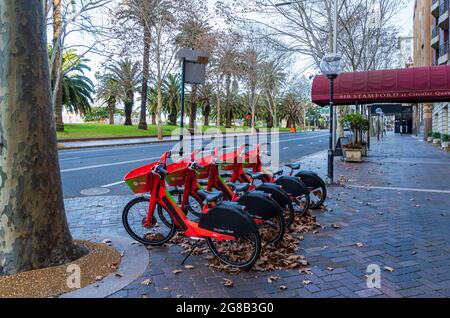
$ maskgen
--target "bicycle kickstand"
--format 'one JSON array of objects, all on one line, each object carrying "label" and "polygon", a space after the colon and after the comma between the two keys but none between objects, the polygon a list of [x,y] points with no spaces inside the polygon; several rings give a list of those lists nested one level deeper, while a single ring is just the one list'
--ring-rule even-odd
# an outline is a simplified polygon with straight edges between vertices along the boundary
[{"label": "bicycle kickstand", "polygon": [[188,254],[187,255],[183,260],[181,263],[181,265],[184,265],[188,258],[192,255],[196,248],[204,245],[205,241],[201,240],[201,241],[196,242],[192,247]]}]

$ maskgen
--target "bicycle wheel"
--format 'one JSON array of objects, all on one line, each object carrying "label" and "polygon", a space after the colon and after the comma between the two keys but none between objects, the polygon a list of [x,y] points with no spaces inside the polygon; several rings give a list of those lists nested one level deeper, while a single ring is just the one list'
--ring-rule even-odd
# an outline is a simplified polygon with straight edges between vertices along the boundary
[{"label": "bicycle wheel", "polygon": [[310,199],[310,208],[313,209],[317,209],[321,207],[325,201],[327,197],[327,193],[326,186],[319,186],[321,187],[315,189],[311,191],[309,195]]},{"label": "bicycle wheel", "polygon": [[144,226],[147,216],[150,199],[141,197],[131,200],[125,207],[122,214],[122,221],[126,231],[135,240],[145,245],[161,245],[167,242],[172,238],[176,231],[176,226],[170,213],[161,205],[157,204],[155,208],[155,212],[153,215],[151,225],[147,227]]},{"label": "bicycle wheel", "polygon": [[300,196],[295,198],[294,201],[294,202],[296,206],[297,207],[296,212],[302,216],[308,212],[310,207],[310,199],[309,194],[303,194]]},{"label": "bicycle wheel", "polygon": [[265,221],[259,225],[259,230],[262,241],[266,244],[272,245],[276,245],[283,240],[286,226],[285,225],[284,213],[280,214],[275,217]]},{"label": "bicycle wheel", "polygon": [[222,241],[211,238],[206,238],[207,243],[212,253],[224,263],[236,268],[248,269],[252,267],[259,257],[261,250],[261,239],[259,234],[257,231],[240,237],[236,237],[236,240],[232,241]]},{"label": "bicycle wheel", "polygon": [[198,218],[199,217],[202,215],[202,211],[203,203],[200,199],[189,194],[188,199],[186,204],[186,208],[187,216],[191,213],[196,217]]},{"label": "bicycle wheel", "polygon": [[283,213],[284,217],[285,227],[288,228],[292,225],[294,221],[295,213],[294,208],[291,202],[287,203],[283,209]]}]

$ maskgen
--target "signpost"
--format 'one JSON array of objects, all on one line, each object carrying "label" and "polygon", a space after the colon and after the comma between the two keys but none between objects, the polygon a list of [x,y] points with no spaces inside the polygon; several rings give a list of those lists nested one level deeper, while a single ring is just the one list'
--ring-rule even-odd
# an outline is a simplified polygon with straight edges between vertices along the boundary
[{"label": "signpost", "polygon": [[181,87],[180,106],[181,110],[180,129],[180,148],[179,153],[181,158],[184,152],[183,145],[183,137],[185,106],[185,84],[204,84],[206,77],[206,66],[208,63],[210,54],[205,51],[201,51],[186,49],[181,49],[178,53],[178,57],[181,63]]}]

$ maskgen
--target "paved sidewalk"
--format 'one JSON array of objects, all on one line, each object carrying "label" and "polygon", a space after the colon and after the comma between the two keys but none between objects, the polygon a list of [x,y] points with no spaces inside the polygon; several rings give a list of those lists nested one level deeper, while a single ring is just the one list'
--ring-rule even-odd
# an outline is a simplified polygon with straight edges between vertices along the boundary
[{"label": "paved sidewalk", "polygon": [[[192,256],[188,262],[196,267],[187,271],[179,265],[183,258],[177,246],[150,249],[150,263],[144,275],[125,288],[113,295],[113,297],[330,297],[450,297],[450,238],[448,234],[450,227],[450,155],[430,145],[406,136],[389,136],[379,144],[374,144],[370,156],[364,164],[351,164],[336,160],[336,175],[346,186],[329,188],[328,212],[313,212],[324,227],[317,233],[306,234],[300,246],[299,254],[304,255],[311,266],[311,274],[300,273],[296,270],[281,270],[265,273],[247,272],[235,275],[212,271],[203,256]],[[68,218],[74,237],[81,238],[103,237],[108,234],[126,236],[120,221],[122,207],[132,196],[108,196],[70,199],[66,199]],[[324,175],[326,171],[326,152],[302,160],[308,169],[315,170]],[[381,289],[369,289],[366,282],[367,268],[373,264],[381,268]],[[231,278],[235,284],[232,288],[223,287],[223,278]],[[267,278],[274,275],[282,277],[276,283],[268,284]],[[153,283],[147,286],[140,283],[149,277]],[[176,269],[184,269],[182,273],[176,275],[171,272]],[[280,290],[281,285],[287,286],[287,290]],[[340,225],[338,230],[331,224]]]}]

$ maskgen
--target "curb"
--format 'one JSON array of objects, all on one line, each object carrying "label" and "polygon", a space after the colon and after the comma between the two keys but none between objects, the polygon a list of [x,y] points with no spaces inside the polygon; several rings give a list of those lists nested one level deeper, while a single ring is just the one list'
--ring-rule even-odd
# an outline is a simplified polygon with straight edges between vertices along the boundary
[{"label": "curb", "polygon": [[[108,144],[101,145],[83,146],[79,146],[65,147],[64,142],[58,141],[58,150],[69,150],[84,149],[97,148],[114,147],[118,147],[138,145],[154,144],[163,143],[171,143],[178,142],[178,140],[165,140],[157,141],[159,140],[156,140],[152,141],[145,141],[125,144],[112,144],[114,145]],[[207,136],[202,136],[202,140],[207,139],[211,139],[218,136],[225,136],[223,135],[205,135]],[[123,139],[105,139],[105,141],[108,140],[128,140],[125,138],[121,138]],[[291,134],[293,133],[287,132],[281,132],[280,135],[285,134]],[[101,140],[91,140],[94,141],[103,141]],[[244,133],[240,135],[248,135]],[[72,142],[77,142],[75,141],[69,141]],[[239,135],[235,135],[233,136],[237,136]],[[132,139],[134,138],[129,138]]]},{"label": "curb", "polygon": [[113,236],[107,238],[111,240],[111,245],[124,255],[123,256],[119,267],[116,271],[122,273],[124,277],[118,277],[113,274],[109,275],[102,280],[94,283],[85,287],[68,293],[63,294],[58,298],[105,298],[124,288],[140,277],[146,269],[149,263],[149,254],[147,249],[140,244],[124,237]]}]

